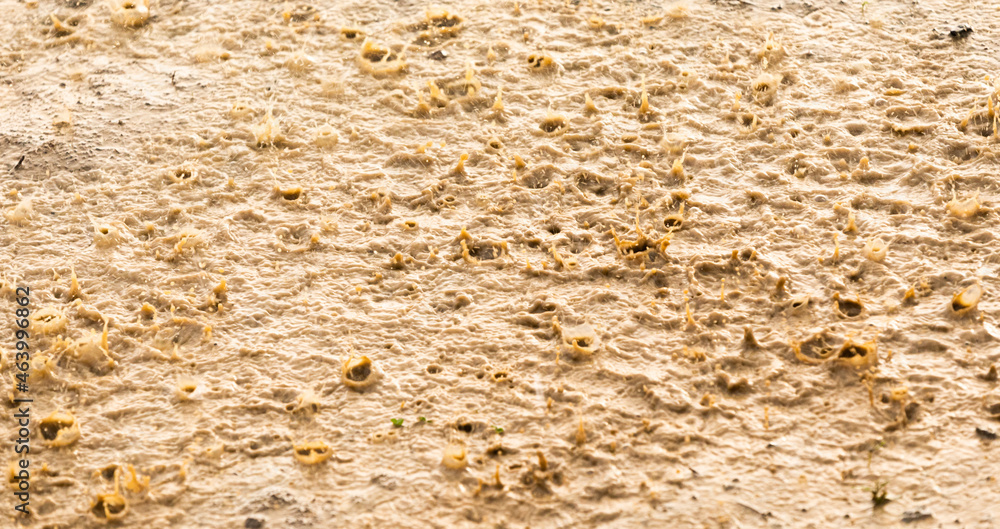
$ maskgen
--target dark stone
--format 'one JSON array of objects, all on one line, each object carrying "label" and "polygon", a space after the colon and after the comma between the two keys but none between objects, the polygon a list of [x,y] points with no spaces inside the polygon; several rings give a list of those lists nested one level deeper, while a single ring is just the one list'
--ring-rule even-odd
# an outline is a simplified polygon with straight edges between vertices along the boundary
[{"label": "dark stone", "polygon": [[949,36],[955,40],[962,39],[967,37],[974,31],[972,27],[966,24],[959,24],[956,28],[949,30]]},{"label": "dark stone", "polygon": [[261,529],[264,525],[264,519],[254,517],[250,517],[245,520],[244,525],[245,529]]},{"label": "dark stone", "polygon": [[445,52],[441,50],[437,50],[429,54],[429,58],[433,60],[440,61],[444,60],[448,56]]},{"label": "dark stone", "polygon": [[988,440],[997,440],[997,433],[987,429],[977,427],[975,430],[976,435],[983,439]]}]

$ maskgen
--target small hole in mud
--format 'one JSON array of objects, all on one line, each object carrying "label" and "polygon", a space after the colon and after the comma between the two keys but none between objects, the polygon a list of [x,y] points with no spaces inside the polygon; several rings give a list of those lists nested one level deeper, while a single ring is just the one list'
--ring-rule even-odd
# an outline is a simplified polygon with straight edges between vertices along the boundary
[{"label": "small hole in mud", "polygon": [[116,471],[118,467],[117,465],[110,465],[100,470],[100,473],[103,479],[109,481],[113,480]]},{"label": "small hole in mud", "polygon": [[559,234],[561,231],[560,227],[556,225],[552,225],[548,227],[547,231],[552,234]]},{"label": "small hole in mud", "polygon": [[444,370],[441,366],[434,364],[427,366],[426,371],[427,373],[432,374],[436,374],[440,373]]},{"label": "small hole in mud", "polygon": [[440,16],[431,18],[430,21],[435,27],[443,28],[444,27],[452,27],[457,25],[461,22],[461,18],[456,15],[448,15],[444,16]]},{"label": "small hole in mud", "polygon": [[460,423],[456,424],[456,429],[460,431],[462,431],[466,433],[472,433],[474,429],[474,426],[470,423]]},{"label": "small hole in mud", "polygon": [[109,515],[113,516],[121,514],[125,510],[126,505],[121,497],[112,495],[99,495],[99,498],[90,511],[96,516],[101,519],[107,519]]},{"label": "small hole in mud", "polygon": [[293,201],[291,200],[296,200],[301,197],[302,190],[297,188],[295,189],[287,190],[282,192],[282,197],[286,200]]},{"label": "small hole in mud", "polygon": [[669,229],[670,228],[678,228],[682,226],[683,222],[682,217],[672,215],[665,218],[663,222],[664,226]]},{"label": "small hole in mud", "polygon": [[855,345],[851,345],[841,350],[839,354],[839,358],[844,358],[863,357],[868,354],[868,350],[863,347]]},{"label": "small hole in mud", "polygon": [[121,502],[116,502],[114,503],[106,503],[106,509],[109,514],[114,515],[121,513],[125,509],[125,505]]},{"label": "small hole in mud", "polygon": [[40,428],[43,438],[47,441],[54,441],[59,434],[59,430],[69,426],[68,424],[64,424],[56,421],[52,421],[48,422],[43,422]]},{"label": "small hole in mud", "polygon": [[527,61],[532,68],[536,70],[541,70],[551,66],[555,63],[552,58],[545,55],[537,55],[533,54],[528,56]]},{"label": "small hole in mud", "polygon": [[553,117],[545,119],[540,125],[540,128],[547,133],[553,133],[562,129],[566,127],[566,123],[564,119],[560,117]]},{"label": "small hole in mud", "polygon": [[480,260],[491,260],[496,259],[502,256],[503,252],[502,246],[493,244],[475,244],[468,248],[470,256]]},{"label": "small hole in mud", "polygon": [[825,336],[816,336],[800,344],[800,353],[804,356],[816,360],[821,360],[827,358],[833,351],[832,346]]},{"label": "small hole in mud", "polygon": [[193,176],[191,170],[182,169],[178,169],[175,173],[176,178],[184,180],[189,179]]},{"label": "small hole in mud", "polygon": [[852,300],[838,299],[837,302],[838,310],[844,315],[848,317],[855,317],[861,314],[863,307],[860,303]]},{"label": "small hole in mud", "polygon": [[367,61],[374,63],[380,62],[384,60],[387,62],[396,61],[399,57],[394,53],[384,50],[375,48],[363,51],[362,56]]},{"label": "small hole in mud", "polygon": [[485,378],[486,374],[484,371],[479,371],[474,375],[477,379],[481,379]]},{"label": "small hole in mud", "polygon": [[100,233],[106,235],[109,233],[109,229],[106,227],[102,227],[100,228],[99,229]]},{"label": "small hole in mud", "polygon": [[371,375],[371,364],[368,362],[361,362],[349,369],[346,374],[346,377],[351,380],[357,382],[363,382]]}]

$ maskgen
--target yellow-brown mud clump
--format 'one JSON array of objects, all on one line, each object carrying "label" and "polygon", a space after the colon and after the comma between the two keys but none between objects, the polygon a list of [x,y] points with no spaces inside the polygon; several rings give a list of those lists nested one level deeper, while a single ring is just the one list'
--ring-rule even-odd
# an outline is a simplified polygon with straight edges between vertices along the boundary
[{"label": "yellow-brown mud clump", "polygon": [[983,294],[983,290],[980,284],[976,283],[960,291],[954,295],[951,301],[950,306],[951,311],[957,315],[964,315],[975,310],[978,305]]},{"label": "yellow-brown mud clump", "polygon": [[[106,522],[115,522],[124,519],[129,511],[129,501],[121,494],[120,485],[121,472],[122,468],[117,465],[113,465],[104,470],[112,472],[111,480],[113,480],[114,491],[107,493],[98,493],[90,505],[90,513],[99,520]],[[129,465],[133,481],[136,477],[136,473],[132,465]],[[138,490],[133,492],[141,491],[144,488],[136,482]],[[146,477],[145,485],[148,486],[148,477]]]},{"label": "yellow-brown mud clump", "polygon": [[357,61],[363,71],[376,77],[382,77],[390,75],[402,73],[406,69],[407,65],[406,61],[401,54],[386,47],[376,44],[371,40],[366,38],[363,43]]},{"label": "yellow-brown mud clump", "polygon": [[460,470],[465,468],[468,464],[467,451],[464,445],[457,443],[450,443],[443,449],[442,464],[446,467],[453,470]]},{"label": "yellow-brown mud clump", "polygon": [[832,360],[838,364],[856,369],[864,369],[878,364],[877,347],[875,341],[871,341],[863,343],[859,343],[849,339],[841,347]]},{"label": "yellow-brown mud clump", "polygon": [[111,10],[110,18],[112,22],[123,27],[138,27],[146,24],[150,17],[150,0],[107,0]]},{"label": "yellow-brown mud clump", "polygon": [[415,42],[421,45],[431,45],[455,37],[462,31],[463,27],[464,19],[456,14],[452,13],[445,9],[440,7],[431,7],[426,10],[424,19],[412,26],[413,30],[419,31]]},{"label": "yellow-brown mud clump", "polygon": [[351,356],[343,363],[342,374],[344,384],[350,388],[356,390],[363,390],[375,384],[378,379],[378,372],[375,370],[371,360],[366,356],[355,357]]},{"label": "yellow-brown mud clump", "polygon": [[314,465],[327,461],[332,455],[332,451],[328,445],[321,441],[314,441],[312,442],[307,442],[295,445],[293,448],[294,457],[300,462],[307,465]]},{"label": "yellow-brown mud clump", "polygon": [[76,442],[81,436],[80,426],[73,414],[67,412],[57,411],[44,418],[39,424],[39,431],[43,441],[47,446],[54,447],[63,447],[68,446]]}]

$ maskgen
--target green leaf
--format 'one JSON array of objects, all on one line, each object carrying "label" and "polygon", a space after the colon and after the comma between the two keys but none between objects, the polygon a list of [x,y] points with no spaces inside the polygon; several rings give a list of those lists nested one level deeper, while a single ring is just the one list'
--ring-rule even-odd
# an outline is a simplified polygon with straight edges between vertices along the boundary
[{"label": "green leaf", "polygon": [[392,418],[391,421],[395,428],[396,427],[402,427],[403,425],[404,419],[400,418]]},{"label": "green leaf", "polygon": [[504,432],[504,428],[503,428],[499,426],[494,426],[495,432],[502,435]]}]

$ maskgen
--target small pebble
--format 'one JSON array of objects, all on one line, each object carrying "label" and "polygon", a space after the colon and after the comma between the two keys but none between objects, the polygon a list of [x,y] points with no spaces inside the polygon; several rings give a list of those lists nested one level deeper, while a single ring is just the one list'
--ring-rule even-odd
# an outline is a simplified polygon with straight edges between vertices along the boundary
[{"label": "small pebble", "polygon": [[993,440],[997,439],[997,434],[989,429],[981,428],[977,427],[975,430],[976,435],[980,437],[987,440]]},{"label": "small pebble", "polygon": [[959,24],[956,28],[949,31],[949,35],[954,39],[961,39],[966,37],[973,32],[973,28],[966,24]]}]

